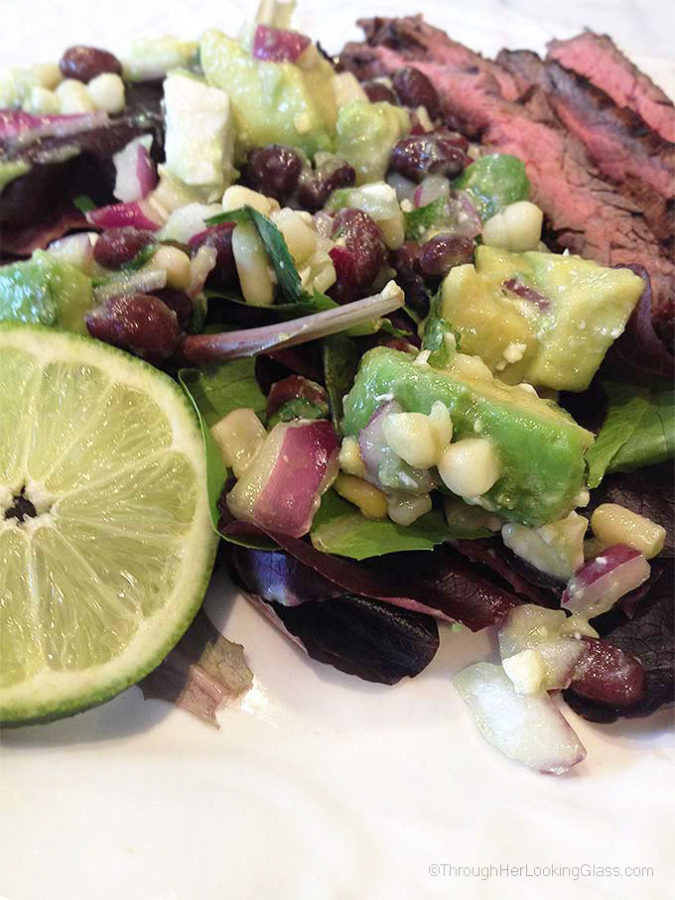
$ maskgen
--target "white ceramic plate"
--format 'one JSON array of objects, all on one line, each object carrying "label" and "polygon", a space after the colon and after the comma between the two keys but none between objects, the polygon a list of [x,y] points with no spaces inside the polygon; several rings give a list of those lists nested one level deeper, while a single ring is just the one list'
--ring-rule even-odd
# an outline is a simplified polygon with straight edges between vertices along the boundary
[{"label": "white ceramic plate", "polygon": [[[669,712],[645,720],[595,728],[567,713],[588,749],[588,759],[565,778],[537,776],[501,757],[478,737],[449,681],[456,669],[491,652],[489,636],[443,632],[441,651],[423,675],[391,688],[368,684],[306,659],[221,579],[210,590],[207,610],[226,636],[244,644],[257,683],[241,709],[224,710],[218,731],[161,702],[144,702],[136,687],[104,706],[70,720],[4,733],[0,767],[0,899],[15,900],[363,900],[439,897],[644,897],[653,900],[672,895],[673,778]],[[211,24],[233,31],[255,4],[130,0],[98,2],[71,0],[58,12],[50,0],[1,1],[0,59],[9,63],[58,57],[65,46],[81,41],[123,50],[132,34],[178,32],[192,36]],[[569,35],[585,24],[614,33],[635,54],[669,57],[671,35],[658,39],[658,28],[641,30],[633,7],[609,17],[608,1],[590,6],[521,3],[450,4],[425,2],[427,18],[448,28],[455,37],[489,53],[504,45],[542,48],[547,37]],[[379,4],[344,2],[330,12],[317,2],[303,2],[297,21],[332,50],[356,33],[352,22]],[[650,69],[666,85],[673,68],[652,59]],[[410,13],[416,5],[388,0],[379,9]],[[625,867],[646,867],[653,874],[628,875]]]}]

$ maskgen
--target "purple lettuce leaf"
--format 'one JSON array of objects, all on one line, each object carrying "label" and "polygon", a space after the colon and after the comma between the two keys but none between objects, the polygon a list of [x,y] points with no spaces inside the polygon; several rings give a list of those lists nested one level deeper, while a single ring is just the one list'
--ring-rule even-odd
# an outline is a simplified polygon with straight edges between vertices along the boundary
[{"label": "purple lettuce leaf", "polygon": [[614,344],[607,356],[607,364],[625,373],[626,366],[640,374],[671,379],[675,376],[675,357],[666,347],[655,330],[652,312],[652,290],[649,275],[643,267],[638,265],[629,265],[624,268],[629,268],[643,279],[644,289],[639,301],[630,318],[623,333]]},{"label": "purple lettuce leaf", "polygon": [[0,162],[23,162],[31,168],[23,175],[8,183],[2,191],[0,198],[0,245],[3,255],[26,255],[73,228],[87,225],[71,203],[79,195],[88,195],[98,206],[112,202],[115,173],[111,157],[135,137],[144,134],[153,135],[153,155],[160,159],[163,145],[162,118],[160,107],[161,91],[147,88],[143,91],[127,91],[127,107],[120,116],[113,118],[100,114],[56,118],[56,122],[46,123],[39,117],[39,123],[33,130],[26,128],[13,135],[7,127],[5,137],[0,136]]},{"label": "purple lettuce leaf", "polygon": [[221,705],[233,703],[252,686],[253,676],[245,661],[243,647],[224,638],[214,627],[203,610],[200,610],[184,636],[158,667],[139,683],[145,699],[163,699],[180,707],[217,726],[215,713]]},{"label": "purple lettuce leaf", "polygon": [[[249,543],[265,535],[294,559],[340,589],[342,593],[367,597],[395,606],[423,613],[452,622],[461,622],[474,631],[498,623],[520,599],[500,584],[488,569],[480,569],[465,559],[458,551],[447,545],[438,547],[433,551],[411,551],[358,561],[323,553],[306,541],[277,533],[265,532],[250,524],[232,521],[222,517],[219,527],[220,534],[228,540]],[[259,561],[260,566],[264,561],[264,554]]]},{"label": "purple lettuce leaf", "polygon": [[256,606],[312,658],[368,681],[393,685],[405,677],[414,677],[431,662],[439,646],[438,626],[432,617],[365,597],[345,593],[339,587],[286,553],[257,550],[229,544],[226,554],[230,576]]}]

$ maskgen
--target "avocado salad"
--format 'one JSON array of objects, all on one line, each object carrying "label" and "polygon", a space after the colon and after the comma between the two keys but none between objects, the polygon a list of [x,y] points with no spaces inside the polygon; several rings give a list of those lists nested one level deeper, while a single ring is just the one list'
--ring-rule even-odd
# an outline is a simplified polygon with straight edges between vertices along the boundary
[{"label": "avocado salad", "polygon": [[[672,357],[651,327],[649,274],[639,266],[607,267],[559,248],[537,199],[536,182],[522,159],[481,145],[456,129],[432,80],[413,65],[365,82],[339,67],[311,38],[290,29],[290,4],[263,3],[257,19],[236,38],[211,28],[196,42],[167,37],[137,41],[125,61],[95,47],[70,47],[58,63],[8,71],[0,75],[0,380],[5,391],[38,391],[15,374],[16,353],[30,348],[31,357],[87,359],[62,380],[73,418],[87,417],[93,365],[133,398],[116,413],[126,424],[105,441],[107,453],[123,455],[145,435],[189,456],[187,439],[167,438],[162,423],[184,394],[196,427],[198,462],[163,481],[164,515],[208,575],[214,556],[250,601],[313,658],[368,680],[389,684],[420,674],[439,647],[439,628],[494,629],[499,644],[496,659],[463,668],[453,681],[482,735],[505,754],[539,771],[561,773],[582,760],[586,751],[555,700],[559,691],[575,712],[596,723],[649,714],[672,699],[672,458],[675,453]],[[0,559],[18,572],[20,556],[3,554],[3,540],[36,540],[40,518],[56,515],[28,475],[12,483],[17,422],[10,414],[0,438]],[[192,586],[190,604],[174,614],[184,624],[156,641],[161,657],[87,700],[104,699],[148,673],[184,633],[196,610]],[[207,537],[173,498],[204,482]],[[30,667],[9,640],[28,640],[17,625],[2,650],[24,680]],[[88,531],[79,556],[96,570],[99,537]],[[30,720],[83,709],[44,702]],[[155,525],[150,566],[178,551],[159,544]],[[50,426],[55,461],[72,433]],[[138,480],[135,510],[140,522],[151,487]],[[182,574],[156,576],[177,594]],[[91,647],[77,665],[102,665]],[[147,407],[156,371],[158,409]],[[15,596],[0,577],[0,601]],[[127,540],[117,524],[109,540]]]}]

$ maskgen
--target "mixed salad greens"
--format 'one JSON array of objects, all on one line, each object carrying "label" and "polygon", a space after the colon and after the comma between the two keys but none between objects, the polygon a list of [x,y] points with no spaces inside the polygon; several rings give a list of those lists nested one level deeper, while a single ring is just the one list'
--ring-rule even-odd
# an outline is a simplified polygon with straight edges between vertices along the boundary
[{"label": "mixed salad greens", "polygon": [[[484,736],[508,755],[542,771],[563,772],[586,753],[550,696],[563,689],[572,706],[596,721],[643,714],[672,699],[667,606],[672,583],[671,459],[675,452],[672,359],[650,328],[649,277],[640,267],[607,268],[549,246],[523,161],[486,151],[446,125],[435,86],[414,67],[363,85],[335,65],[310,39],[289,29],[284,5],[264,3],[257,22],[235,39],[211,29],[196,43],[164,38],[139,42],[124,63],[96,48],[70,48],[58,65],[13,71],[0,83],[0,180],[4,202],[0,238],[6,259],[0,270],[0,320],[74,332],[116,346],[171,374],[190,397],[202,428],[210,516],[233,580],[311,656],[364,678],[390,683],[422,671],[439,647],[436,620],[498,630],[501,662],[468,666],[454,681]],[[53,203],[39,212],[21,206],[27,194]]]}]

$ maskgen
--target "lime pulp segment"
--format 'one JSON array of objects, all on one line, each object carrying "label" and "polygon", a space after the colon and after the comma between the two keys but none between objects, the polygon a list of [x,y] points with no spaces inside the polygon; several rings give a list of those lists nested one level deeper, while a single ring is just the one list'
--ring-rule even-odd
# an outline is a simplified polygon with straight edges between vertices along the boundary
[{"label": "lime pulp segment", "polygon": [[42,328],[0,325],[0,722],[15,723],[69,714],[113,696],[155,667],[185,631],[200,604],[210,576],[216,541],[209,518],[204,454],[198,426],[188,401],[173,380],[137,359],[93,340]]}]

